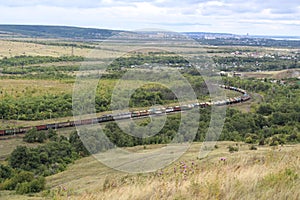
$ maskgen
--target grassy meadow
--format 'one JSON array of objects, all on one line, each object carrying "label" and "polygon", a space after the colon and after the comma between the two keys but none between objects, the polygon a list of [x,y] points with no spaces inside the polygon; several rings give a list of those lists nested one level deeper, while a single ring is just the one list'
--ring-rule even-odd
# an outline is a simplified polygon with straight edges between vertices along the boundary
[{"label": "grassy meadow", "polygon": [[[68,199],[88,200],[93,199],[299,199],[300,195],[299,187],[300,185],[300,159],[298,154],[300,149],[300,145],[287,145],[278,147],[258,146],[256,150],[249,150],[250,146],[249,144],[231,142],[218,142],[215,148],[211,150],[207,157],[201,159],[197,159],[201,143],[194,143],[188,151],[177,161],[165,168],[152,173],[142,174],[128,174],[116,171],[105,166],[91,156],[77,161],[65,171],[47,178],[47,190],[33,196],[23,196],[15,195],[11,192],[6,192],[0,193],[1,199],[55,199],[59,200]],[[164,145],[151,145],[144,147],[131,147],[130,150],[137,152],[149,151],[151,149],[160,148]],[[230,145],[238,147],[239,152],[229,153],[228,148]],[[223,162],[221,158],[227,159]]]}]

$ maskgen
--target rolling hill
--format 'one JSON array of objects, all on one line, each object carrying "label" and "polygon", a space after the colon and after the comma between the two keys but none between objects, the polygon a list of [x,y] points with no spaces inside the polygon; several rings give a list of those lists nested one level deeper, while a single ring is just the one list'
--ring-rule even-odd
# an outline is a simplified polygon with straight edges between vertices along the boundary
[{"label": "rolling hill", "polygon": [[112,36],[119,33],[123,32],[125,31],[111,30],[105,29],[85,28],[66,26],[56,26],[34,25],[0,25],[0,36],[5,37],[9,36],[12,37],[23,37],[36,38],[34,37],[43,38],[51,38],[74,39],[104,39]]}]

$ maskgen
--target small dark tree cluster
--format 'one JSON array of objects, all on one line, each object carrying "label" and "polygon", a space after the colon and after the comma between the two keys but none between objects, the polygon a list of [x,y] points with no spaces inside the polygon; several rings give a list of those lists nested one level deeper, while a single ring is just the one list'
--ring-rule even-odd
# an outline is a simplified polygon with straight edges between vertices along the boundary
[{"label": "small dark tree cluster", "polygon": [[16,171],[12,169],[12,168],[8,166],[0,165],[0,172],[1,176],[0,187],[1,190],[16,190],[17,193],[20,194],[34,193],[42,191],[45,187],[45,178],[41,176],[36,177],[35,178],[34,173],[26,171],[20,170],[22,171]]},{"label": "small dark tree cluster", "polygon": [[47,138],[45,132],[41,131],[39,133],[35,127],[31,129],[25,134],[25,135],[23,139],[23,141],[30,143],[38,142],[39,143],[43,143]]}]

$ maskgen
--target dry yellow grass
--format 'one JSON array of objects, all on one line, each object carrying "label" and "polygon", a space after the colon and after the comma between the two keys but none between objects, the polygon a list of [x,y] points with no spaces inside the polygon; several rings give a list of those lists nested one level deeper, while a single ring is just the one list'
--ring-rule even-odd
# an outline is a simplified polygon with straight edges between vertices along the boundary
[{"label": "dry yellow grass", "polygon": [[[47,198],[60,199],[100,200],[113,199],[299,199],[300,195],[299,187],[300,183],[299,172],[300,174],[300,159],[298,154],[300,149],[300,145],[277,147],[278,148],[261,147],[256,151],[249,151],[249,145],[244,144],[240,144],[240,151],[236,153],[230,154],[227,148],[229,144],[236,145],[231,142],[221,142],[218,149],[213,150],[207,157],[201,160],[196,159],[200,145],[197,143],[179,160],[185,163],[187,172],[183,174],[183,165],[179,161],[162,170],[162,174],[158,173],[130,175],[115,171],[104,166],[91,157],[82,159],[72,166],[66,171],[48,178],[47,177],[48,187],[52,188],[50,194],[46,195]],[[220,161],[220,157],[227,157],[225,162]],[[174,167],[178,170],[174,173]]]},{"label": "dry yellow grass", "polygon": [[282,79],[287,78],[296,78],[300,76],[300,69],[287,69],[285,70],[276,71],[272,71],[254,72],[244,72],[242,73],[244,77],[264,78]]},{"label": "dry yellow grass", "polygon": [[[63,200],[67,199],[82,200],[101,200],[154,199],[196,199],[288,199],[299,199],[300,195],[300,159],[299,155],[300,145],[288,145],[277,147],[259,146],[257,151],[248,150],[250,145],[242,143],[226,142],[217,142],[218,148],[211,151],[206,158],[199,160],[197,157],[201,143],[194,143],[188,151],[176,162],[162,170],[155,173],[141,174],[128,174],[116,171],[105,166],[91,156],[77,161],[65,171],[47,178],[47,190],[39,194],[32,196],[23,196],[15,195],[11,192],[2,192],[0,195],[1,199],[50,199]],[[147,151],[150,149],[161,148],[163,145],[149,145],[146,150],[142,147],[131,147],[130,150],[137,152]],[[230,144],[239,146],[239,152],[229,153],[227,148]],[[224,156],[227,160],[224,162],[219,159]],[[186,169],[185,173],[182,171]]]},{"label": "dry yellow grass", "polygon": [[194,162],[200,166],[192,169],[191,160],[185,160],[190,171],[185,179],[180,173],[174,174],[172,170],[166,170],[162,176],[135,176],[124,181],[118,177],[106,177],[109,183],[107,189],[99,187],[91,192],[77,196],[71,197],[71,199],[299,199],[300,191],[298,190],[300,185],[299,178],[295,174],[299,173],[299,166],[300,162],[296,149],[279,152],[278,150],[267,150],[263,153],[259,153],[245,152],[228,155],[225,163],[221,162],[216,157]]},{"label": "dry yellow grass", "polygon": [[94,58],[107,58],[114,57],[119,54],[118,53],[106,48],[102,49],[92,50],[94,49],[85,48],[81,48],[75,47],[72,52],[72,47],[64,46],[59,46],[31,43],[19,41],[2,40],[4,39],[0,40],[0,59],[7,57],[18,56],[22,55],[39,56],[52,56],[56,57],[65,56],[71,56],[72,54],[77,56],[81,56],[89,58],[91,57]]},{"label": "dry yellow grass", "polygon": [[26,93],[31,95],[32,96],[38,96],[46,94],[56,94],[67,93],[71,93],[73,88],[73,84],[71,83],[67,83],[59,81],[51,80],[32,80],[10,79],[3,79],[1,80],[0,81],[0,91],[3,93],[0,95],[0,99],[1,98],[6,94],[16,97],[19,97],[25,95]]}]

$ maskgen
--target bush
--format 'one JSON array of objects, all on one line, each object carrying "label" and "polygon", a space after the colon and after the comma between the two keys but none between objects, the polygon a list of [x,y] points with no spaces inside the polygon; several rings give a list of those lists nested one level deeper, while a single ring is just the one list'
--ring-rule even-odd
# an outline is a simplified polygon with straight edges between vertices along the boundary
[{"label": "bush", "polygon": [[49,140],[54,141],[56,141],[58,137],[58,134],[56,133],[57,132],[52,129],[49,129],[47,134],[47,138],[48,136]]},{"label": "bush", "polygon": [[265,139],[263,137],[261,140],[260,138],[259,145],[263,146],[261,145],[265,145]]},{"label": "bush", "polygon": [[239,150],[238,147],[234,147],[230,145],[228,148],[230,153],[237,152]]},{"label": "bush", "polygon": [[251,145],[249,149],[252,150],[257,150],[257,147],[253,145]]},{"label": "bush", "polygon": [[250,137],[248,137],[245,139],[245,143],[249,143],[250,144],[254,143],[254,139],[253,141],[252,137],[248,136]]},{"label": "bush", "polygon": [[45,179],[44,177],[40,177],[36,179],[35,179],[30,182],[27,182],[19,183],[16,188],[16,193],[19,194],[36,193],[42,191],[45,187]]},{"label": "bush", "polygon": [[13,171],[11,167],[0,164],[0,183],[4,181],[6,179],[11,178],[12,174],[13,176]]},{"label": "bush", "polygon": [[[26,183],[31,182],[34,178],[34,174],[30,172],[24,171],[19,172],[21,173],[16,174],[10,179],[6,179],[2,185],[2,188],[0,189],[8,190],[12,190],[16,189],[17,185],[19,185],[21,183]],[[23,185],[22,187],[24,187]]]},{"label": "bush", "polygon": [[23,141],[30,143],[39,142],[39,143],[43,143],[47,138],[45,132],[41,131],[43,132],[38,132],[36,128],[33,128],[31,129],[26,133],[24,139],[23,137]]},{"label": "bush", "polygon": [[270,146],[278,146],[280,143],[280,145],[285,144],[285,140],[282,135],[281,137],[279,136],[275,136],[271,138],[270,141]]}]

